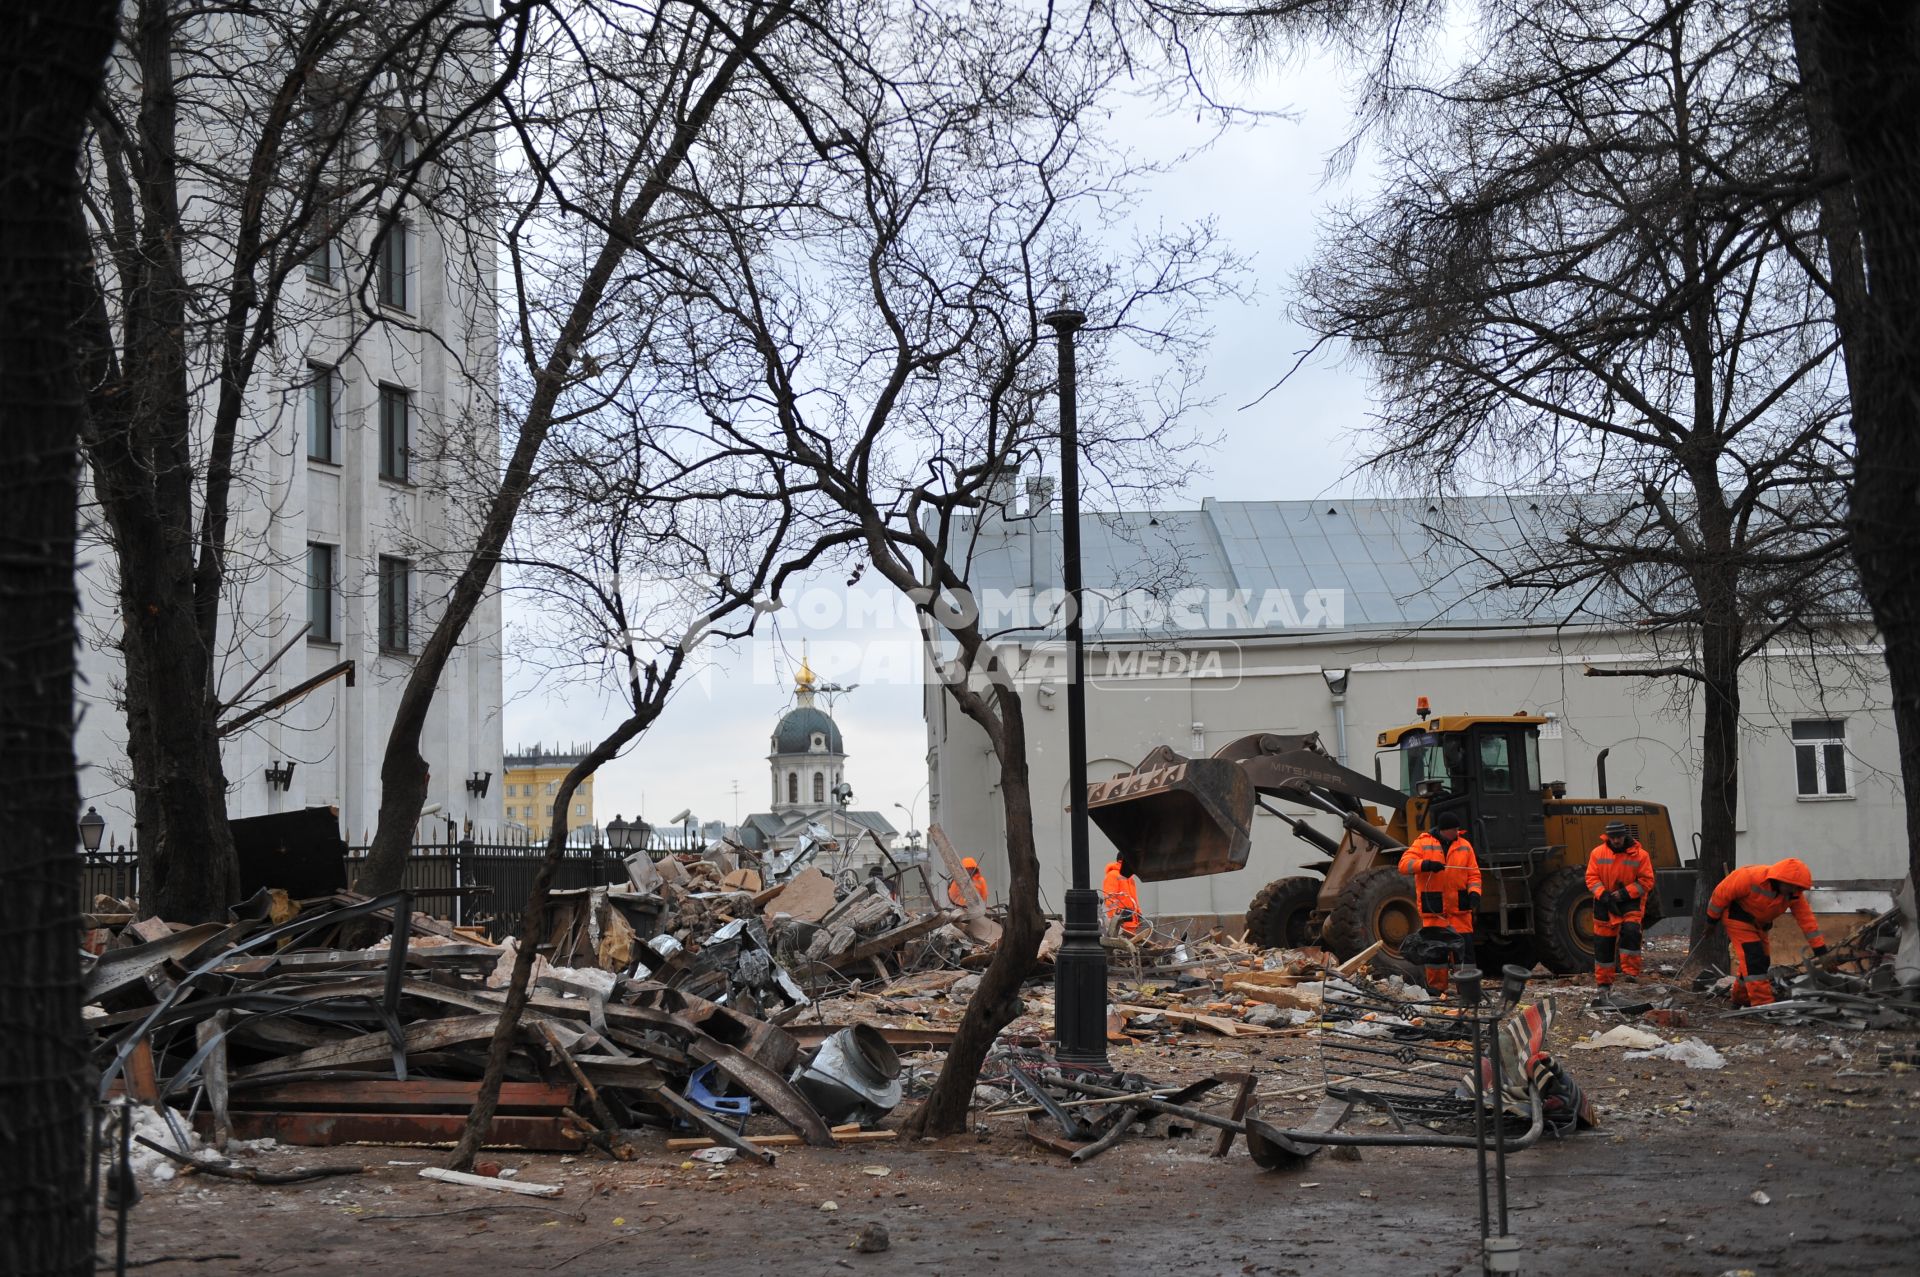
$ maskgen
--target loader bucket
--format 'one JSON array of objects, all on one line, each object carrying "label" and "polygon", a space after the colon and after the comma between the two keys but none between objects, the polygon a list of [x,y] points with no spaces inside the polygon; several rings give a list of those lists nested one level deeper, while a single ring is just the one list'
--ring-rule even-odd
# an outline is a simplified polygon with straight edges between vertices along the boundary
[{"label": "loader bucket", "polygon": [[1255,792],[1243,765],[1221,759],[1181,759],[1166,765],[1138,770],[1088,787],[1088,816],[1118,849],[1123,871],[1147,881],[1185,878],[1232,871],[1244,867],[1248,858]]}]

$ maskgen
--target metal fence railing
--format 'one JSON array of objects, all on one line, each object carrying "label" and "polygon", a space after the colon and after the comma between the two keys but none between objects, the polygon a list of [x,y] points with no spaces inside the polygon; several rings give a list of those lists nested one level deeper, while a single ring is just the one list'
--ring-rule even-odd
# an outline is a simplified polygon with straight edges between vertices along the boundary
[{"label": "metal fence railing", "polygon": [[[545,844],[521,841],[481,842],[467,840],[412,846],[401,886],[421,894],[417,907],[459,925],[484,926],[498,940],[516,925],[545,852]],[[82,852],[82,901],[88,909],[100,898],[132,903],[140,891],[138,855],[130,848]],[[583,840],[569,841],[555,870],[552,887],[560,891],[628,882],[624,859],[631,851],[618,851]],[[654,834],[645,850],[656,861],[670,854],[703,848],[699,838]],[[369,848],[348,848],[344,865],[344,880],[352,885]]]}]

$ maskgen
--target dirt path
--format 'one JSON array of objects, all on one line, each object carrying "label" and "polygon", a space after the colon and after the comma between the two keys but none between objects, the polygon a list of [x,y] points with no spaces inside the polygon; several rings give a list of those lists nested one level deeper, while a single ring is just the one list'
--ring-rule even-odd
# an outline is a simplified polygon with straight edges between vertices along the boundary
[{"label": "dirt path", "polygon": [[[632,1165],[548,1156],[507,1156],[522,1179],[566,1186],[557,1206],[418,1180],[432,1149],[277,1150],[248,1158],[265,1167],[360,1161],[377,1167],[371,1174],[279,1189],[185,1178],[151,1188],[130,1221],[131,1256],[238,1256],[144,1266],[142,1274],[576,1273],[756,1274],[915,1273],[1451,1274],[1479,1272],[1472,1152],[1366,1150],[1358,1163],[1320,1155],[1302,1172],[1262,1173],[1238,1147],[1227,1161],[1210,1159],[1211,1135],[1137,1138],[1081,1169],[1028,1143],[1017,1118],[992,1117],[984,1134],[930,1143],[784,1151],[775,1167],[687,1167],[654,1144]],[[1806,1030],[1768,1030],[1697,1016],[1700,1025],[1662,1033],[1705,1038],[1727,1054],[1727,1068],[1709,1072],[1662,1060],[1626,1061],[1619,1051],[1560,1051],[1602,1108],[1603,1129],[1515,1155],[1509,1166],[1512,1220],[1528,1273],[1635,1275],[1732,1273],[1909,1277],[1920,1269],[1920,1071],[1874,1071],[1874,1046],[1913,1046],[1912,1037],[1861,1034],[1828,1041]],[[1310,1040],[1244,1042],[1202,1038],[1116,1051],[1116,1064],[1164,1079],[1252,1065],[1269,1091],[1315,1081]],[[1565,998],[1555,1046],[1606,1026],[1578,1010],[1584,995]],[[869,1221],[885,1225],[892,1247],[879,1255],[851,1251],[853,1236]]]}]

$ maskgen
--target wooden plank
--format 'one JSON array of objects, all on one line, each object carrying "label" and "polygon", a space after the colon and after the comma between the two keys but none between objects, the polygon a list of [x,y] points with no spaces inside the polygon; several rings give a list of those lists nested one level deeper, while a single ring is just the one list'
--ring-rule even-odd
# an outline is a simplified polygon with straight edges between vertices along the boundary
[{"label": "wooden plank", "polygon": [[1370,960],[1384,948],[1384,941],[1376,940],[1372,945],[1353,957],[1339,964],[1334,971],[1343,976],[1351,976],[1363,969]]},{"label": "wooden plank", "polygon": [[1131,1015],[1146,1014],[1158,1014],[1173,1022],[1194,1024],[1228,1037],[1249,1036],[1278,1036],[1282,1031],[1247,1024],[1218,1016],[1160,1007],[1126,1004],[1118,1004],[1118,1010]]},{"label": "wooden plank", "polygon": [[954,848],[941,826],[936,822],[928,826],[929,841],[938,852],[952,880],[960,885],[960,892],[965,903],[967,932],[976,940],[988,945],[997,942],[1001,933],[1000,926],[985,917],[986,902],[975,888],[960,856]]},{"label": "wooden plank", "polygon": [[212,1045],[202,1063],[202,1075],[210,1112],[213,1117],[212,1144],[218,1150],[224,1152],[230,1139],[228,1065],[226,1029],[231,1013],[225,1009],[196,1025],[196,1040],[202,1046]]},{"label": "wooden plank", "polygon": [[[233,1099],[234,1108],[295,1110],[428,1112],[437,1109],[470,1111],[481,1087],[478,1081],[427,1079],[398,1080],[370,1077],[364,1080],[289,1081],[237,1091]],[[499,1111],[539,1110],[552,1113],[573,1102],[575,1087],[566,1084],[503,1081],[499,1099]]]},{"label": "wooden plank", "polygon": [[532,1197],[551,1198],[560,1196],[563,1190],[560,1185],[548,1185],[482,1176],[430,1167],[419,1170],[420,1177],[453,1184]]},{"label": "wooden plank", "polygon": [[149,1104],[158,1103],[158,1092],[152,1048],[150,1039],[142,1038],[128,1056],[124,1072],[126,1086],[135,1099]]},{"label": "wooden plank", "polygon": [[859,944],[827,959],[829,965],[839,968],[895,951],[907,942],[933,931],[947,922],[946,914],[935,913],[900,926]]},{"label": "wooden plank", "polygon": [[[892,1141],[898,1139],[898,1132],[890,1129],[860,1130],[857,1126],[850,1128],[834,1128],[835,1144],[848,1144]],[[762,1147],[787,1147],[802,1146],[805,1140],[789,1132],[767,1136],[755,1137],[753,1142]],[[665,1145],[671,1152],[716,1146],[716,1141],[703,1137],[670,1138]]]},{"label": "wooden plank", "polygon": [[[429,1145],[452,1146],[458,1143],[469,1117],[464,1113],[251,1112],[234,1109],[229,1115],[235,1139],[273,1138],[288,1145],[322,1147],[359,1143],[391,1145]],[[484,1142],[486,1147],[513,1147],[544,1151],[577,1152],[587,1144],[583,1137],[569,1129],[559,1116],[497,1115],[489,1126]],[[205,1130],[210,1126],[209,1114],[198,1114],[196,1124]]]},{"label": "wooden plank", "polygon": [[769,1165],[775,1161],[775,1155],[756,1142],[737,1132],[691,1100],[682,1096],[670,1086],[662,1085],[653,1092],[656,1102],[669,1111],[677,1113],[694,1125],[709,1132],[714,1140]]},{"label": "wooden plank", "polygon": [[[387,1033],[382,1030],[346,1039],[337,1043],[254,1065],[234,1073],[236,1080],[391,1059],[392,1043]],[[406,1027],[404,1035],[407,1053],[427,1051],[491,1036],[497,1016],[488,1014],[416,1022]]]},{"label": "wooden plank", "polygon": [[[871,1026],[892,1047],[914,1049],[945,1049],[951,1046],[955,1033],[953,1029],[924,1029],[888,1027],[875,1025]],[[835,1033],[851,1026],[835,1023],[829,1024],[788,1025],[788,1030],[803,1047],[818,1046]]]}]

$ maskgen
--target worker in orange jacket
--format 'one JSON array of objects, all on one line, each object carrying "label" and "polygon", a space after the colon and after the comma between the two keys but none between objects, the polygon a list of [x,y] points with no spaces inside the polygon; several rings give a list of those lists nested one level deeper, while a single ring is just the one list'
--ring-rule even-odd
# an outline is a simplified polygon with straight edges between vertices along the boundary
[{"label": "worker in orange jacket", "polygon": [[[1480,903],[1482,880],[1474,848],[1461,831],[1459,816],[1447,812],[1435,817],[1430,830],[1421,834],[1404,852],[1398,864],[1399,872],[1412,878],[1422,925],[1422,941],[1451,953],[1451,965],[1470,965],[1474,962],[1473,945],[1474,915]],[[1449,983],[1449,965],[1429,960],[1423,965],[1427,987],[1436,994],[1445,994]]]},{"label": "worker in orange jacket", "polygon": [[1801,860],[1789,857],[1770,865],[1752,865],[1733,869],[1712,892],[1708,908],[1709,920],[1724,923],[1729,939],[1734,979],[1730,995],[1733,1006],[1764,1005],[1775,1001],[1768,971],[1771,965],[1769,933],[1774,922],[1790,909],[1816,959],[1826,952],[1826,944],[1804,893],[1811,888],[1813,880],[1809,867]]},{"label": "worker in orange jacket", "polygon": [[1110,929],[1117,922],[1120,930],[1130,935],[1139,931],[1143,924],[1137,891],[1137,878],[1124,873],[1121,862],[1116,860],[1107,864],[1103,878],[1102,891],[1105,914]]},{"label": "worker in orange jacket", "polygon": [[1657,881],[1649,854],[1623,822],[1613,820],[1606,825],[1602,842],[1591,850],[1585,872],[1586,885],[1592,897],[1595,940],[1595,983],[1604,991],[1614,983],[1617,969],[1631,980],[1642,974],[1643,923],[1646,903]]},{"label": "worker in orange jacket", "polygon": [[[979,899],[983,904],[990,898],[987,881],[980,869],[977,860],[971,856],[962,859],[962,869],[966,872]],[[949,881],[947,891],[950,900],[955,907],[967,908],[971,902],[962,890],[958,881]]]}]

